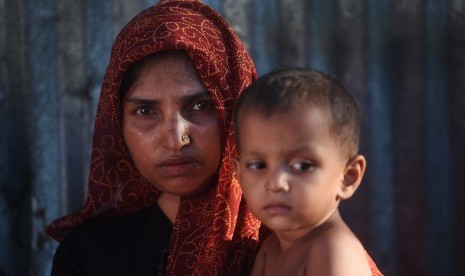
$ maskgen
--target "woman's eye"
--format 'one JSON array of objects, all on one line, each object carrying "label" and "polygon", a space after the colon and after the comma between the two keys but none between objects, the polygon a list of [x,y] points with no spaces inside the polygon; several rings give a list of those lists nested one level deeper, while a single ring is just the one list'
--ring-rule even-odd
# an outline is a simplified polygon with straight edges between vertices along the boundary
[{"label": "woman's eye", "polygon": [[313,168],[314,166],[312,162],[306,161],[301,161],[303,162],[298,162],[291,164],[291,168],[296,171],[307,171]]},{"label": "woman's eye", "polygon": [[213,102],[211,101],[202,101],[194,104],[192,108],[194,110],[200,110],[198,111],[204,110],[208,110],[212,108],[213,106]]},{"label": "woman's eye", "polygon": [[256,161],[257,162],[250,162],[246,164],[246,166],[248,169],[255,170],[261,170],[266,168],[266,167],[265,163]]},{"label": "woman's eye", "polygon": [[153,114],[152,108],[148,106],[142,106],[138,108],[137,107],[136,113],[144,116]]}]

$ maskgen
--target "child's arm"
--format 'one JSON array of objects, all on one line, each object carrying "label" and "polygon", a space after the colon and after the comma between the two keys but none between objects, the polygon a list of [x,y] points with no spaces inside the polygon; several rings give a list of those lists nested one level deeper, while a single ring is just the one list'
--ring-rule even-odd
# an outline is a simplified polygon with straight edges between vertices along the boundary
[{"label": "child's arm", "polygon": [[351,234],[344,232],[346,231],[331,231],[315,240],[309,251],[309,257],[305,272],[305,275],[367,275],[371,275],[371,271],[364,248],[358,240]]}]

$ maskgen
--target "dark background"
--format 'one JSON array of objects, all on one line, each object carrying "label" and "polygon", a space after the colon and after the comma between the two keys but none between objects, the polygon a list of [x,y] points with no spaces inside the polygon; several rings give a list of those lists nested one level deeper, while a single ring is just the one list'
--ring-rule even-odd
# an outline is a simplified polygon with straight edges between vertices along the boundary
[{"label": "dark background", "polygon": [[[465,0],[211,0],[204,2],[216,8],[234,28],[248,48],[260,75],[280,64],[310,66],[335,74],[355,94],[364,112],[361,149],[368,159],[367,173],[362,185],[354,197],[342,205],[343,216],[386,275],[461,275],[465,268]],[[103,74],[107,65],[113,39],[121,28],[133,15],[155,2],[144,0],[0,0],[0,275],[49,275],[52,257],[57,244],[44,234],[43,228],[57,217],[79,210],[85,197],[94,116]]]}]

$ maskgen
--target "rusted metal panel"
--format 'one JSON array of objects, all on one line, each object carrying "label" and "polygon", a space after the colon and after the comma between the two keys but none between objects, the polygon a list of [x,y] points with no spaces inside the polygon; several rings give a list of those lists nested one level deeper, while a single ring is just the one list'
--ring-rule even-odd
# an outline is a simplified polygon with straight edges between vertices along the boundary
[{"label": "rusted metal panel", "polygon": [[[424,7],[425,11],[424,25],[426,30],[425,39],[425,91],[427,131],[426,137],[426,165],[427,169],[426,180],[426,206],[423,210],[427,219],[426,246],[428,270],[435,275],[442,274],[453,275],[452,257],[453,235],[452,227],[453,219],[451,212],[451,158],[450,139],[451,131],[449,121],[449,98],[447,78],[446,57],[447,47],[446,40],[449,3],[445,1],[437,1],[427,0]],[[439,255],[430,252],[443,252]]]},{"label": "rusted metal panel", "polygon": [[396,224],[394,218],[395,211],[394,198],[393,175],[395,171],[393,160],[394,154],[392,150],[393,146],[392,117],[392,83],[387,73],[390,69],[391,61],[389,42],[389,31],[392,8],[391,1],[376,1],[372,0],[367,2],[366,19],[366,66],[367,100],[365,107],[368,120],[366,141],[368,145],[367,157],[368,161],[366,182],[369,193],[369,216],[371,232],[370,236],[372,247],[368,248],[376,258],[381,258],[383,263],[382,270],[389,274],[396,274],[395,268],[385,266],[384,263],[392,263],[392,258],[389,254],[395,249],[397,232],[393,230]]},{"label": "rusted metal panel", "polygon": [[256,1],[252,1],[251,9],[252,27],[250,44],[250,53],[253,59],[257,69],[257,72],[261,75],[265,73],[272,68],[280,64],[280,57],[278,45],[278,33],[275,31],[279,28],[279,24],[278,17],[279,19],[278,2],[275,0],[270,0]]},{"label": "rusted metal panel", "polygon": [[465,92],[465,32],[463,31],[465,24],[465,0],[454,0],[449,2],[448,20],[446,32],[446,48],[445,65],[448,88],[450,123],[449,127],[451,140],[450,144],[451,158],[450,162],[451,186],[450,198],[452,222],[453,262],[455,275],[465,270],[465,231],[465,220],[463,215],[465,208],[465,176],[464,168],[465,160]]},{"label": "rusted metal panel", "polygon": [[26,118],[27,130],[26,135],[27,143],[23,146],[27,147],[30,170],[30,193],[27,197],[30,203],[30,216],[29,236],[30,258],[29,270],[31,274],[36,273],[40,275],[46,274],[48,266],[44,265],[53,255],[55,244],[48,240],[43,230],[47,223],[60,214],[61,202],[61,187],[54,184],[62,182],[61,176],[61,159],[62,151],[60,135],[61,106],[60,102],[61,96],[58,84],[57,43],[57,28],[58,16],[54,0],[40,1],[31,1],[27,0],[24,7],[24,11],[27,16],[26,25],[26,67],[28,74],[28,82],[27,93],[23,100],[26,111]]},{"label": "rusted metal panel", "polygon": [[83,1],[66,0],[57,2],[57,10],[59,18],[66,18],[66,20],[58,20],[58,38],[57,53],[59,73],[59,88],[61,92],[61,106],[65,108],[61,109],[60,132],[60,138],[62,150],[61,160],[61,169],[62,181],[60,181],[61,191],[61,216],[76,211],[83,205],[85,195],[84,188],[87,181],[87,175],[85,174],[90,157],[90,146],[91,138],[89,129],[90,115],[89,109],[93,109],[86,90],[87,89],[84,64],[84,35],[82,31],[83,21]]}]

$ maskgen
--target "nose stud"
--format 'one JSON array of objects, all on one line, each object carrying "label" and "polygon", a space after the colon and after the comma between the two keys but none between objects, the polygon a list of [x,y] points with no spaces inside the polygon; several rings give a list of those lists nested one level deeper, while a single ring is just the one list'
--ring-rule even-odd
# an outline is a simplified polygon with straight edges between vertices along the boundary
[{"label": "nose stud", "polygon": [[187,143],[185,144],[189,143],[189,139],[188,135],[182,135],[181,139],[183,143]]}]

